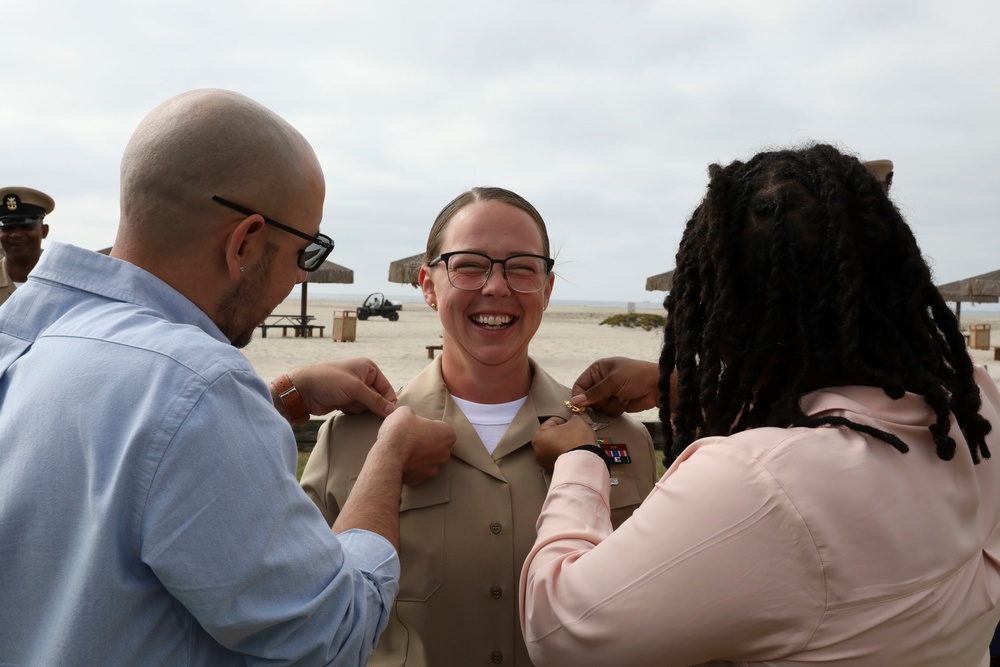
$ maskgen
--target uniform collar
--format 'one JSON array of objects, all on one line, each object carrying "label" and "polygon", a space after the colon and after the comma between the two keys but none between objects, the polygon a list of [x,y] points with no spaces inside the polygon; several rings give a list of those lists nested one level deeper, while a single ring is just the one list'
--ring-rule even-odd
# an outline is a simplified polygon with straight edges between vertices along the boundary
[{"label": "uniform collar", "polygon": [[552,416],[569,416],[564,403],[570,396],[570,390],[560,384],[529,358],[529,364],[532,374],[532,381],[527,399],[521,407],[491,456],[486,450],[474,429],[449,395],[441,374],[441,355],[434,360],[398,393],[398,405],[408,405],[423,417],[446,421],[456,430],[457,440],[451,454],[484,472],[501,480],[505,479],[496,461],[528,444],[541,422]]}]

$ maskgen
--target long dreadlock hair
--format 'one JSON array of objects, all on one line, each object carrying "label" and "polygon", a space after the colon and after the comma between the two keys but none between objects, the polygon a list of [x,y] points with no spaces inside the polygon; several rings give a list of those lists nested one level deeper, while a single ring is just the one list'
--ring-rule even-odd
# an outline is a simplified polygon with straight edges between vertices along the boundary
[{"label": "long dreadlock hair", "polygon": [[[677,253],[673,287],[665,302],[668,314],[660,363],[661,420],[673,443],[664,460],[668,464],[698,436],[729,434],[761,426],[843,426],[868,434],[905,453],[909,447],[893,434],[837,416],[811,417],[801,412],[800,396],[821,386],[866,385],[881,387],[887,396],[897,400],[907,391],[922,395],[937,417],[929,429],[941,460],[953,459],[956,449],[948,417],[953,414],[966,440],[974,463],[991,456],[984,437],[992,427],[979,413],[981,398],[958,322],[937,291],[911,230],[880,184],[859,161],[826,144],[760,154],[745,162],[711,166],[707,194],[688,222]],[[670,417],[670,376],[676,369],[678,393],[674,417]]]}]

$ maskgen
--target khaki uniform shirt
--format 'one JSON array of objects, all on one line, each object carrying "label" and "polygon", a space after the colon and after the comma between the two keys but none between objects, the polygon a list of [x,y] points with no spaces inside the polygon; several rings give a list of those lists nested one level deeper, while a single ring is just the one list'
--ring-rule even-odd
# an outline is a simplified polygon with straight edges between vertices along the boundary
[{"label": "khaki uniform shirt", "polygon": [[[458,434],[451,456],[438,475],[415,487],[403,486],[400,509],[401,573],[400,590],[387,627],[368,665],[420,667],[531,666],[518,618],[518,581],[522,564],[535,540],[535,525],[551,478],[536,464],[530,442],[540,423],[551,416],[569,416],[564,404],[571,392],[532,363],[533,379],[529,395],[491,456],[468,420],[452,400],[442,380],[439,357],[398,393],[399,405],[411,406],[419,416],[446,421]],[[381,424],[381,417],[370,415],[338,415],[323,425],[302,477],[302,485],[332,525],[350,492]],[[652,439],[643,425],[628,418],[596,417],[593,421],[610,423],[597,436],[626,444],[632,463],[612,465],[611,514],[613,526],[619,526],[645,498],[657,479]]]},{"label": "khaki uniform shirt", "polygon": [[0,304],[4,303],[13,293],[15,288],[14,282],[10,277],[6,269],[5,258],[0,258]]}]

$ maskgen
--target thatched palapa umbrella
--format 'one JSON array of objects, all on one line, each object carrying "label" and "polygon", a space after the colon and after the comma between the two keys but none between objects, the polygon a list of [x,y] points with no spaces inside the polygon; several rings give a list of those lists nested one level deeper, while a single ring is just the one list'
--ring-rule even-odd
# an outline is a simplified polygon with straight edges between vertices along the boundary
[{"label": "thatched palapa umbrella", "polygon": [[672,281],[674,270],[672,270],[667,272],[648,277],[646,281],[646,285],[645,289],[648,291],[670,291],[672,288]]},{"label": "thatched palapa umbrella", "polygon": [[423,265],[425,258],[425,253],[419,253],[419,254],[394,261],[390,263],[388,278],[390,282],[402,284],[409,284],[414,287],[418,287],[418,281],[419,269]]},{"label": "thatched palapa umbrella", "polygon": [[301,315],[302,329],[301,336],[305,338],[307,330],[307,292],[309,283],[321,283],[354,284],[353,270],[330,261],[325,261],[321,267],[315,271],[307,273],[307,280],[301,284]]},{"label": "thatched palapa umbrella", "polygon": [[945,301],[952,301],[956,303],[956,318],[960,321],[962,302],[979,303],[985,303],[1000,302],[1000,270],[999,270],[936,286]]}]

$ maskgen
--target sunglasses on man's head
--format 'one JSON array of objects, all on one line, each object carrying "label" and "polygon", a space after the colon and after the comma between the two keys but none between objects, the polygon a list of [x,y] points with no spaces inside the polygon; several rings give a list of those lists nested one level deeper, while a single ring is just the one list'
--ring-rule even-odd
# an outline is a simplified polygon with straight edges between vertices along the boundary
[{"label": "sunglasses on man's head", "polygon": [[323,234],[313,236],[279,222],[241,205],[240,205],[213,194],[212,199],[221,205],[248,216],[253,215],[260,215],[265,223],[302,238],[310,241],[310,245],[299,252],[298,257],[298,266],[303,270],[310,272],[318,270],[334,248],[334,241],[329,237]]}]

